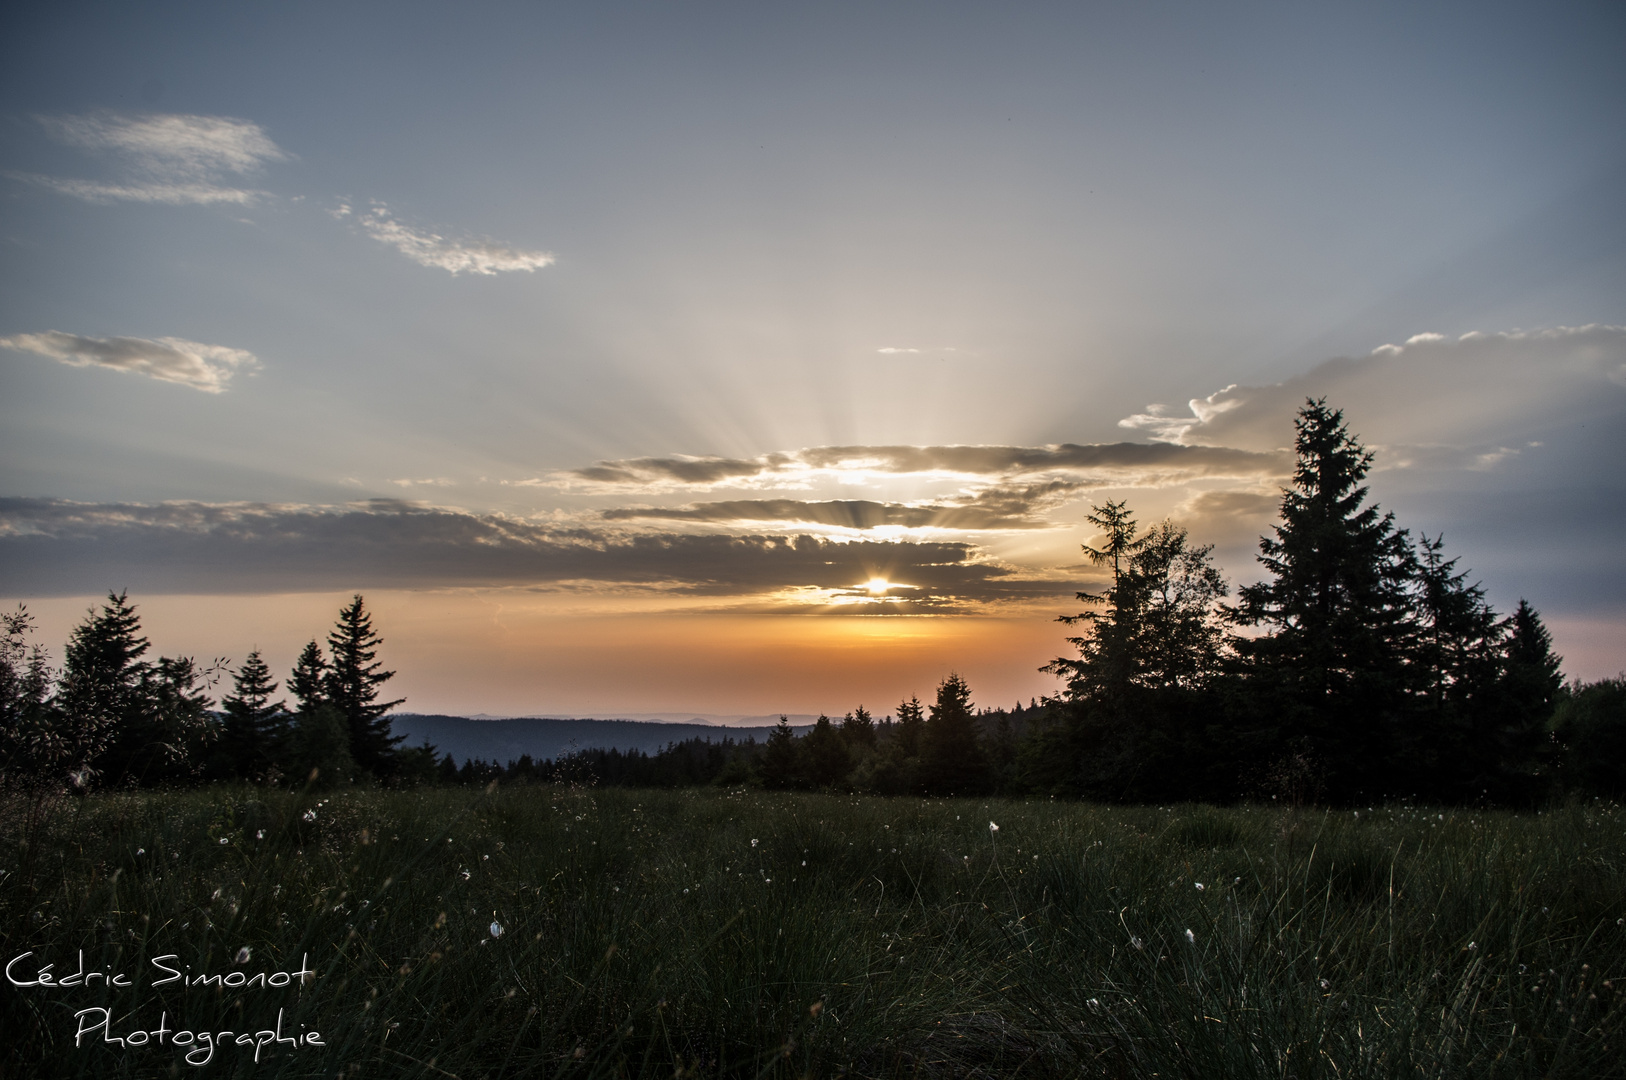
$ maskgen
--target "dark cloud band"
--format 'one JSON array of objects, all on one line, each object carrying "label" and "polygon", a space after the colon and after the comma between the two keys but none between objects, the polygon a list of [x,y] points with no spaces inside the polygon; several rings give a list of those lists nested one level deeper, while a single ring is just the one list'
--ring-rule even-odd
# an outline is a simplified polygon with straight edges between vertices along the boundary
[{"label": "dark cloud band", "polygon": [[555,474],[551,482],[566,487],[577,485],[635,490],[668,487],[705,487],[785,478],[810,471],[866,471],[893,474],[943,474],[1006,479],[1058,472],[1108,474],[1117,482],[1146,478],[1163,481],[1204,477],[1253,477],[1282,474],[1289,464],[1282,454],[1208,446],[1121,442],[1109,444],[1064,444],[1038,447],[994,446],[833,446],[770,454],[751,459],[677,456],[613,460]]},{"label": "dark cloud band", "polygon": [[656,534],[619,535],[603,530],[564,528],[383,500],[346,508],[287,507],[262,504],[84,504],[57,500],[0,498],[0,592],[14,596],[81,595],[111,588],[150,592],[249,593],[336,589],[595,583],[701,595],[748,596],[786,589],[850,589],[875,576],[913,587],[918,596],[944,602],[973,602],[1065,593],[1056,583],[1025,580],[1009,568],[980,560],[969,543],[837,542],[812,537]]}]

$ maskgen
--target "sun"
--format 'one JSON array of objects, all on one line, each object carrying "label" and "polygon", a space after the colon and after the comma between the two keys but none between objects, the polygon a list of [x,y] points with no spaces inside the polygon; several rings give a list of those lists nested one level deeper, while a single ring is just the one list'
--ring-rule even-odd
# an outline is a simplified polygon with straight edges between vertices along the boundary
[{"label": "sun", "polygon": [[890,582],[884,578],[876,577],[868,580],[865,585],[869,593],[876,596],[883,595],[888,591],[891,586]]}]

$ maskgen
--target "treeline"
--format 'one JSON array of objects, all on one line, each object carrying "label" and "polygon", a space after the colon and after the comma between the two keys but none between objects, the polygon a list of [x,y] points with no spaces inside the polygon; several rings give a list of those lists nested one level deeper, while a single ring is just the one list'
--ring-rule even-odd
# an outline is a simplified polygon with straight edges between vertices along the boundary
[{"label": "treeline", "polygon": [[[46,650],[30,642],[32,619],[23,607],[0,618],[0,786],[39,790],[169,784],[235,779],[260,783],[328,786],[366,780],[394,783],[418,783],[436,777],[433,747],[401,748],[385,714],[401,701],[380,701],[380,686],[394,676],[376,660],[380,640],[360,595],[342,609],[324,651],[314,638],[304,649],[286,683],[296,705],[275,697],[277,682],[256,649],[232,672],[223,659],[205,668],[191,658],[145,658],[150,646],[127,594],[112,594],[71,633],[60,669],[53,668]],[[215,708],[208,692],[229,673],[233,688]]]},{"label": "treeline", "polygon": [[[950,675],[928,706],[912,698],[878,722],[861,706],[837,721],[824,717],[799,738],[784,720],[763,744],[688,740],[656,753],[592,749],[554,761],[456,762],[427,744],[405,749],[391,732],[380,688],[394,675],[378,662],[379,637],[359,595],[343,608],[324,648],[312,639],[286,681],[291,707],[257,651],[231,672],[223,660],[202,668],[190,658],[146,658],[149,646],[128,596],[115,594],[72,633],[59,671],[29,638],[32,623],[25,609],[0,618],[0,784],[9,787],[111,786],[233,779],[272,784],[553,782],[563,780],[646,786],[717,784],[925,795],[1034,795],[1132,802],[1266,798],[1347,804],[1391,799],[1522,806],[1567,793],[1626,797],[1626,677],[1565,687],[1549,633],[1528,603],[1502,617],[1436,538],[1413,537],[1368,500],[1363,482],[1374,460],[1323,401],[1309,401],[1296,418],[1296,469],[1271,535],[1260,542],[1264,578],[1231,594],[1205,547],[1168,521],[1143,531],[1123,501],[1092,507],[1103,540],[1083,552],[1109,575],[1102,592],[1077,594],[1087,610],[1060,620],[1077,630],[1073,654],[1044,667],[1065,681],[1057,696],[1008,710],[977,710],[964,679]],[[233,685],[215,710],[208,692],[229,674]]]}]

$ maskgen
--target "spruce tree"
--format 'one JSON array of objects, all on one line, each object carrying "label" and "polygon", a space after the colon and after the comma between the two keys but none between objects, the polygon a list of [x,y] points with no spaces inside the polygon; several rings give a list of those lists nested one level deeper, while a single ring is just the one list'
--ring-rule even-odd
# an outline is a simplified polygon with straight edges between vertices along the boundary
[{"label": "spruce tree", "polygon": [[861,704],[856,710],[845,715],[840,726],[841,736],[850,749],[856,750],[874,747],[875,741],[875,727],[870,713]]},{"label": "spruce tree", "polygon": [[328,638],[330,666],[325,679],[325,697],[346,719],[350,733],[352,756],[357,766],[379,777],[392,774],[394,749],[405,737],[392,735],[386,712],[406,699],[378,702],[379,687],[395,675],[375,659],[383,639],[374,631],[362,597],[358,593],[340,613],[337,625]]},{"label": "spruce tree", "polygon": [[1115,706],[1121,703],[1133,682],[1139,660],[1137,651],[1140,610],[1145,600],[1133,567],[1133,557],[1148,541],[1138,535],[1138,525],[1123,501],[1108,501],[1103,505],[1093,506],[1086,520],[1105,532],[1103,546],[1082,545],[1083,552],[1094,565],[1110,567],[1112,577],[1109,587],[1102,593],[1077,592],[1077,599],[1093,608],[1077,615],[1061,616],[1057,620],[1068,626],[1085,625],[1090,632],[1066,640],[1079,650],[1079,658],[1058,658],[1042,669],[1067,679],[1069,696],[1076,701],[1090,701]]},{"label": "spruce tree", "polygon": [[801,749],[808,780],[814,788],[834,787],[843,784],[851,764],[851,757],[840,732],[827,716],[819,715],[812,730],[803,738]]},{"label": "spruce tree", "polygon": [[109,727],[88,727],[69,720],[54,698],[55,676],[43,647],[29,641],[33,631],[33,616],[20,604],[15,612],[0,615],[0,790],[29,790],[42,799],[68,785],[84,788],[90,778],[87,766],[102,752],[113,729]]},{"label": "spruce tree", "polygon": [[912,695],[910,700],[899,704],[897,711],[897,721],[894,728],[897,743],[906,758],[919,756],[921,748],[922,734],[925,723],[925,708],[916,696]]},{"label": "spruce tree", "polygon": [[301,713],[311,712],[327,702],[327,691],[329,667],[318,643],[313,639],[304,648],[297,659],[288,684],[290,692],[294,695]]},{"label": "spruce tree", "polygon": [[268,775],[275,770],[275,760],[286,735],[289,718],[285,702],[270,700],[277,686],[259,651],[254,649],[234,675],[234,693],[222,699],[223,718],[220,756],[230,776],[249,779],[276,779]]},{"label": "spruce tree", "polygon": [[1550,789],[1556,749],[1549,731],[1562,690],[1561,658],[1552,651],[1552,638],[1538,614],[1522,597],[1515,612],[1503,623],[1506,633],[1501,649],[1499,677],[1492,702],[1496,707],[1488,710],[1492,726],[1482,735],[1495,756],[1494,785],[1488,792],[1491,799],[1506,803],[1527,803],[1541,797]]},{"label": "spruce tree", "polygon": [[1263,694],[1258,710],[1283,726],[1278,735],[1294,754],[1322,772],[1334,798],[1384,794],[1396,749],[1395,730],[1406,707],[1411,670],[1414,563],[1408,536],[1374,505],[1366,505],[1367,489],[1363,484],[1373,457],[1346,429],[1341,411],[1329,409],[1323,400],[1310,400],[1299,412],[1296,423],[1294,487],[1284,492],[1274,537],[1261,538],[1259,560],[1271,577],[1240,589],[1234,617],[1241,625],[1266,627],[1265,635],[1238,640],[1237,649],[1250,664],[1253,689]]},{"label": "spruce tree", "polygon": [[1503,768],[1497,696],[1504,625],[1485,601],[1483,588],[1468,582],[1468,572],[1456,570],[1457,560],[1443,557],[1443,537],[1422,537],[1416,550],[1414,635],[1411,651],[1412,700],[1409,719],[1397,730],[1391,754],[1397,758],[1396,780],[1399,791],[1422,798],[1450,801],[1472,800],[1486,794]]},{"label": "spruce tree", "polygon": [[66,646],[58,699],[69,721],[87,731],[113,731],[130,714],[148,666],[141,659],[150,646],[148,640],[140,634],[140,620],[126,593],[110,593],[100,612],[92,608],[85,621],[73,630]]},{"label": "spruce tree", "polygon": [[206,675],[188,658],[160,658],[155,664],[142,660],[150,644],[141,634],[140,618],[125,593],[110,594],[99,612],[93,609],[73,632],[67,645],[58,698],[66,722],[78,729],[80,738],[104,743],[105,748],[94,760],[91,772],[107,783],[153,783],[191,776],[200,765],[200,754],[216,733],[207,698],[199,684]]},{"label": "spruce tree", "polygon": [[939,795],[971,795],[980,793],[986,788],[987,767],[978,735],[969,686],[957,673],[951,673],[939,686],[936,702],[930,709],[930,716],[922,734],[921,763],[921,779],[928,793]]},{"label": "spruce tree", "polygon": [[760,772],[764,786],[771,789],[786,789],[800,786],[802,779],[801,757],[796,737],[786,715],[781,715],[778,723],[766,742],[760,760]]}]

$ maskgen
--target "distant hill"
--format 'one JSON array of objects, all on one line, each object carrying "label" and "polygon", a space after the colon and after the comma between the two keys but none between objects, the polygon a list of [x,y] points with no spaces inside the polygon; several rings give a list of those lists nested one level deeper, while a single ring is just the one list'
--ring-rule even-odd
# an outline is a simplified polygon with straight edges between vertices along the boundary
[{"label": "distant hill", "polygon": [[[470,759],[505,764],[528,753],[534,760],[555,759],[579,750],[594,749],[640,750],[652,754],[672,743],[699,737],[720,743],[725,737],[741,743],[751,738],[762,744],[773,730],[773,726],[725,727],[702,723],[667,723],[651,721],[541,718],[485,719],[407,713],[389,715],[393,734],[406,736],[403,746],[418,746],[427,738],[441,756],[449,753],[458,764]],[[792,725],[799,735],[806,732],[810,725]]]}]

